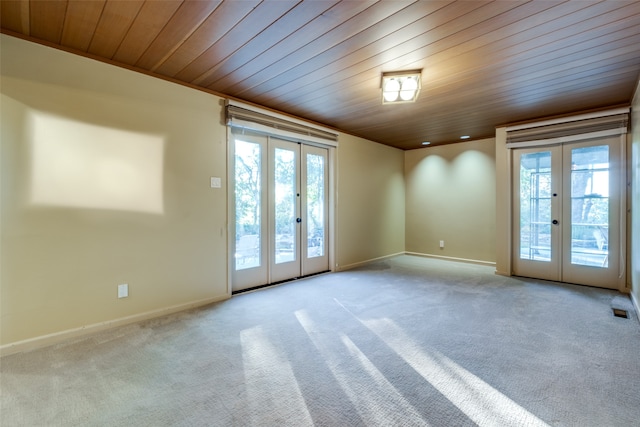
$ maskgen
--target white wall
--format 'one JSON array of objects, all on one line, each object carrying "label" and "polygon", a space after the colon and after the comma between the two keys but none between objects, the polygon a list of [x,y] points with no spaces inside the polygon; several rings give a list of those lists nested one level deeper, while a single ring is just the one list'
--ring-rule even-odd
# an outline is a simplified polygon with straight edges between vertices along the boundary
[{"label": "white wall", "polygon": [[[0,35],[1,75],[0,258],[0,349],[6,353],[108,326],[228,297],[227,210],[226,178],[227,148],[222,99],[216,96],[4,35]],[[404,198],[402,178],[403,151],[342,134],[338,152],[336,265],[351,265],[404,250]],[[130,297],[117,299],[117,284],[129,283]],[[211,176],[222,177],[223,189],[210,189]]]},{"label": "white wall", "polygon": [[[496,216],[495,205],[496,190],[495,185],[495,146],[494,139],[481,140],[406,151],[405,157],[406,205],[406,251],[414,253],[476,261],[495,262],[495,220]],[[444,240],[444,249],[439,248],[440,240]]]}]

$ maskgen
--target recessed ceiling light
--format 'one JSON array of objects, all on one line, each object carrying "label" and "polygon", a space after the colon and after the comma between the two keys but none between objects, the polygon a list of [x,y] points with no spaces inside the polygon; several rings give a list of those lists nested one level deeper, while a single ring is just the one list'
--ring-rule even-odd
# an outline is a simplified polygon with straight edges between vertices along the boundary
[{"label": "recessed ceiling light", "polygon": [[459,138],[461,139],[468,139],[471,137],[468,135],[464,135]]},{"label": "recessed ceiling light", "polygon": [[422,142],[422,145],[426,145],[424,146],[429,145],[432,144],[428,141],[424,141],[426,142]]}]

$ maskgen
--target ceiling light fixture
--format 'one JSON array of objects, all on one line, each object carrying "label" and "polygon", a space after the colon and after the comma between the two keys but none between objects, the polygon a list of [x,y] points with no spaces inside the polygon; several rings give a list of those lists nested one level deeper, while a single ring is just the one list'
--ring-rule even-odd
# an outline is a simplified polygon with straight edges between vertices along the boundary
[{"label": "ceiling light fixture", "polygon": [[426,146],[431,144],[431,142],[426,141],[421,143],[423,144],[421,145]]},{"label": "ceiling light fixture", "polygon": [[468,139],[471,137],[468,135],[464,135],[459,138],[461,139]]},{"label": "ceiling light fixture", "polygon": [[382,90],[382,104],[389,104],[415,102],[421,87],[421,70],[410,71],[383,73],[381,86]]}]

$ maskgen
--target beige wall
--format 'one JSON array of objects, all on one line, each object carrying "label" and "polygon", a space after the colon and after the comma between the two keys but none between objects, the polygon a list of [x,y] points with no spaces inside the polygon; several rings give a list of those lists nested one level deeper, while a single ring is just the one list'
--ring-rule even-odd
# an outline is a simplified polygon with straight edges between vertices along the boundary
[{"label": "beige wall", "polygon": [[640,206],[640,80],[639,82],[632,105],[631,126],[632,131],[631,142],[631,198],[631,247],[631,257],[630,276],[632,288],[632,292],[636,305],[636,309],[640,309]]},{"label": "beige wall", "polygon": [[[494,138],[477,141],[406,151],[405,157],[406,207],[406,251],[414,253],[489,262],[495,262],[495,193],[495,147]],[[444,249],[439,248],[439,240],[444,240]]]},{"label": "beige wall", "polygon": [[405,245],[404,179],[403,174],[404,160],[403,151],[348,135],[341,135],[338,151],[337,177],[339,184],[336,210],[337,214],[337,269],[343,269],[365,261],[403,252]]},{"label": "beige wall", "polygon": [[[50,341],[136,319],[228,297],[227,256],[226,131],[223,121],[223,100],[212,95],[1,34],[1,88],[0,241],[0,343],[8,353],[17,341],[23,349],[31,340],[41,343],[44,336]],[[336,264],[344,267],[404,250],[403,151],[342,134],[338,151]],[[117,284],[129,283],[130,297],[117,299]],[[222,177],[223,189],[210,189],[211,176]]]},{"label": "beige wall", "polygon": [[[227,297],[226,190],[209,188],[209,176],[226,176],[226,134],[221,122],[221,99],[214,96],[2,35],[2,188],[1,343],[5,344],[165,308]],[[129,298],[117,299],[117,284],[129,283]],[[52,156],[49,148],[56,146],[60,155]],[[76,177],[71,187],[69,177]]]}]

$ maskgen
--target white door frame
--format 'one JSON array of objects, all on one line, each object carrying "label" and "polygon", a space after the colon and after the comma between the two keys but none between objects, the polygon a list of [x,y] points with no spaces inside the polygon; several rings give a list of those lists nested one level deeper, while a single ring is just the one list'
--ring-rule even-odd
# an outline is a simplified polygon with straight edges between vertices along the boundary
[{"label": "white door frame", "polygon": [[[328,271],[333,272],[336,268],[337,251],[336,236],[337,225],[336,210],[337,178],[337,142],[335,145],[300,141],[305,145],[322,147],[327,150],[327,215],[328,233],[326,246],[328,254]],[[234,141],[231,126],[227,126],[227,223],[227,275],[228,279],[227,288],[227,295],[233,295],[233,280],[235,265],[234,249],[235,245],[235,200],[234,195],[235,181],[233,165],[235,152],[234,147]],[[281,136],[274,134],[274,138],[281,138]]]},{"label": "white door frame", "polygon": [[[537,143],[532,147],[510,150],[511,165],[510,186],[512,206],[510,210],[510,235],[512,243],[510,274],[549,280],[555,280],[621,290],[625,289],[626,241],[626,195],[624,190],[626,181],[625,158],[625,135],[618,137],[603,137],[546,146]],[[610,147],[610,162],[611,178],[618,178],[610,182],[610,223],[614,232],[609,243],[610,264],[605,268],[589,267],[571,263],[571,150],[598,145],[606,145]],[[519,252],[520,242],[519,224],[520,210],[519,197],[516,193],[519,187],[519,160],[525,154],[549,151],[551,163],[549,166],[553,174],[549,197],[551,210],[555,225],[550,224],[552,257],[547,262],[521,259]]]}]

